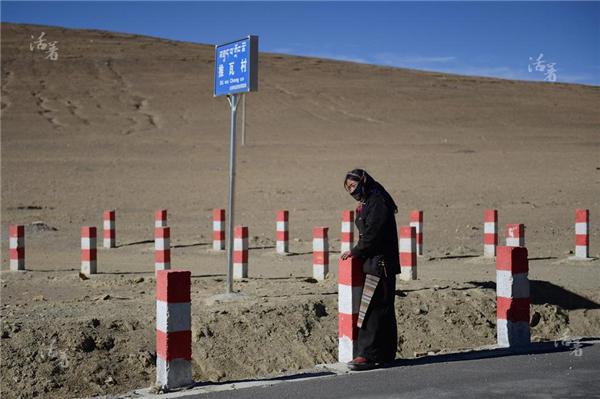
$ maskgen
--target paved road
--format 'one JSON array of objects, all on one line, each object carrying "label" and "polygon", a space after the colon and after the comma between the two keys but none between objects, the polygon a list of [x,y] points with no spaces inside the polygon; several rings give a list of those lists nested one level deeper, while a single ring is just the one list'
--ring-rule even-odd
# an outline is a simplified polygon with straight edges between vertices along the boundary
[{"label": "paved road", "polygon": [[455,361],[401,365],[381,370],[279,384],[269,387],[250,388],[233,391],[213,393],[201,396],[208,399],[227,398],[269,399],[290,398],[346,398],[370,398],[377,399],[406,397],[415,398],[505,398],[510,394],[514,394],[518,397],[543,398],[600,398],[600,344],[582,348],[581,356],[576,356],[571,350],[544,354],[508,356],[475,360]]},{"label": "paved road", "polygon": [[537,347],[536,351],[544,353],[511,355],[498,351],[483,351],[478,353],[436,356],[400,362],[391,367],[373,371],[326,375],[316,378],[293,380],[255,387],[241,388],[244,384],[236,384],[237,389],[210,393],[211,387],[207,386],[193,394],[189,391],[178,397],[205,399],[237,398],[258,399],[279,399],[283,398],[314,399],[320,398],[345,399],[355,398],[370,399],[405,398],[503,398],[513,397],[524,398],[600,398],[600,341],[594,341],[581,348],[581,356],[576,356],[572,349],[565,347],[554,348],[552,344]]}]

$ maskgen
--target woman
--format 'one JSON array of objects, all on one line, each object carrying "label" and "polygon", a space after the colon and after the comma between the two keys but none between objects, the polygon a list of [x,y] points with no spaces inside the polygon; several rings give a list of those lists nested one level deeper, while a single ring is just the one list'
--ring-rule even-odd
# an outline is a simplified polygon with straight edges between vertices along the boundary
[{"label": "woman", "polygon": [[368,370],[395,359],[397,344],[397,329],[394,303],[396,274],[400,273],[397,229],[395,219],[397,207],[389,193],[365,171],[361,169],[356,169],[347,173],[344,184],[346,190],[359,204],[356,210],[356,225],[359,231],[359,240],[351,250],[343,253],[340,258],[356,257],[364,259],[363,271],[375,277],[370,280],[377,283],[358,333],[357,357],[347,364],[351,370]]}]

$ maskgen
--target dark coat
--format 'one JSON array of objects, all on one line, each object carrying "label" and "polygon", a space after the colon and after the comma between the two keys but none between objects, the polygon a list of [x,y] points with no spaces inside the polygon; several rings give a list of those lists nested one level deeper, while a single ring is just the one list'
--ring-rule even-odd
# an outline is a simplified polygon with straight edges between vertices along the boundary
[{"label": "dark coat", "polygon": [[352,256],[367,259],[379,255],[383,255],[385,260],[387,276],[393,276],[400,273],[400,268],[398,242],[398,236],[394,210],[381,191],[373,188],[367,197],[365,202],[360,210],[357,214],[356,223],[359,233],[359,239],[356,245],[351,250]]},{"label": "dark coat", "polygon": [[351,250],[353,257],[361,257],[365,260],[378,255],[384,255],[386,270],[386,275],[382,277],[378,283],[365,316],[364,322],[358,333],[357,348],[357,355],[364,357],[373,362],[380,363],[389,362],[395,358],[397,349],[397,323],[395,315],[395,292],[396,274],[400,273],[397,227],[396,226],[394,206],[381,191],[375,188],[371,190],[359,212],[357,212],[356,225],[359,231],[359,241]]}]

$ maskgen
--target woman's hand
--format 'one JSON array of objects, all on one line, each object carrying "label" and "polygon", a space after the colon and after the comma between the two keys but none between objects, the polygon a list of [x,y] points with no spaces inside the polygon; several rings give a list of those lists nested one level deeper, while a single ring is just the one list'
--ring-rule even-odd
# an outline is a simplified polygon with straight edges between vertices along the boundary
[{"label": "woman's hand", "polygon": [[346,251],[342,253],[340,257],[341,257],[342,260],[346,260],[348,258],[352,256],[351,253],[351,251]]}]

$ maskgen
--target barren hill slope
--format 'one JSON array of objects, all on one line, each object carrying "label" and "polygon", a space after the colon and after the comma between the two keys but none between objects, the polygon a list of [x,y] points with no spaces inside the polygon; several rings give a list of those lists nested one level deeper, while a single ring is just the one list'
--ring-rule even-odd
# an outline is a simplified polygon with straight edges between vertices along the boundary
[{"label": "barren hill slope", "polygon": [[[398,357],[429,351],[451,351],[495,343],[496,325],[494,259],[482,258],[483,209],[498,208],[501,245],[505,223],[525,223],[530,262],[532,309],[540,319],[532,331],[533,340],[598,335],[600,323],[599,260],[578,263],[567,259],[574,246],[574,208],[589,208],[591,214],[590,255],[600,256],[600,87],[525,82],[434,73],[284,55],[260,53],[259,92],[247,95],[247,146],[239,148],[235,223],[250,227],[249,279],[235,282],[235,289],[245,293],[244,302],[220,303],[210,298],[224,290],[225,255],[211,250],[211,209],[226,207],[230,112],[225,98],[212,98],[214,47],[119,33],[12,24],[1,24],[1,159],[2,303],[0,307],[2,365],[0,380],[7,397],[69,397],[123,392],[153,383],[155,351],[154,210],[168,208],[173,267],[192,271],[194,378],[200,381],[238,380],[295,371],[337,359],[337,256],[341,211],[356,206],[341,185],[346,170],[363,166],[391,192],[399,206],[398,225],[408,224],[408,210],[424,209],[424,257],[418,258],[418,281],[398,282],[396,308],[399,330]],[[80,280],[80,227],[87,225],[102,227],[102,210],[116,209],[117,248],[98,250],[98,275]],[[331,277],[319,283],[312,278],[311,227],[329,225]],[[26,224],[26,273],[8,272],[7,224]],[[290,210],[290,257],[274,254],[275,210]],[[29,50],[30,39],[44,32],[48,41],[58,41],[58,61],[47,60],[43,52]]]},{"label": "barren hill slope", "polygon": [[[284,207],[307,213],[303,220],[328,224],[337,220],[337,210],[349,205],[340,183],[345,170],[359,165],[367,168],[397,196],[401,208],[521,206],[520,202],[534,203],[538,208],[558,201],[570,226],[575,206],[598,206],[600,171],[600,88],[578,85],[536,83],[432,73],[343,62],[261,53],[259,92],[247,96],[247,130],[249,145],[239,152],[238,177],[238,204],[241,217],[270,223],[272,210]],[[4,223],[14,215],[9,209],[31,203],[60,209],[55,224],[64,226],[66,214],[85,220],[107,206],[143,211],[163,206],[188,212],[225,205],[227,182],[229,109],[224,98],[212,98],[214,47],[119,33],[40,26],[2,24],[2,194]],[[32,35],[36,38],[43,31],[49,41],[58,41],[59,60],[46,60],[43,52],[28,50]],[[513,219],[528,221],[522,212]]]}]

